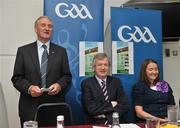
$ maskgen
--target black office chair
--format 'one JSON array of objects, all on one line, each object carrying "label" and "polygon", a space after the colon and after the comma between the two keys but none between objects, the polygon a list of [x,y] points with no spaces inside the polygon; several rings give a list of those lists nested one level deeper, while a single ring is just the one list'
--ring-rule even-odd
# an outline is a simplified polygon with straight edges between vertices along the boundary
[{"label": "black office chair", "polygon": [[55,126],[57,125],[57,121],[56,119],[58,115],[64,115],[64,124],[65,126],[70,125],[72,125],[73,124],[72,113],[70,106],[66,103],[46,103],[39,105],[37,111],[35,115],[35,121],[39,122],[38,123],[39,128],[40,127],[49,126]]}]

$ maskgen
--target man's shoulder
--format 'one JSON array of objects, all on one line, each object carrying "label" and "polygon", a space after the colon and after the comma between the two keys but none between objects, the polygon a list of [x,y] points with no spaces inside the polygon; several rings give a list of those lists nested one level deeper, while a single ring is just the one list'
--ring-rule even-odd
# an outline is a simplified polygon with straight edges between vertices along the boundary
[{"label": "man's shoulder", "polygon": [[32,42],[32,43],[25,44],[19,47],[19,49],[24,49],[32,47],[36,45],[36,42]]},{"label": "man's shoulder", "polygon": [[81,84],[82,88],[84,86],[89,86],[90,85],[96,80],[95,77],[88,77],[89,78],[85,78],[84,80],[82,80]]},{"label": "man's shoulder", "polygon": [[52,42],[50,42],[50,47],[52,47],[58,49],[65,50],[65,48],[64,47],[59,45]]},{"label": "man's shoulder", "polygon": [[96,79],[94,78],[96,77],[87,77],[89,78],[85,78],[82,82],[90,82]]},{"label": "man's shoulder", "polygon": [[111,81],[119,81],[121,80],[117,77],[113,76],[107,76],[107,79]]}]

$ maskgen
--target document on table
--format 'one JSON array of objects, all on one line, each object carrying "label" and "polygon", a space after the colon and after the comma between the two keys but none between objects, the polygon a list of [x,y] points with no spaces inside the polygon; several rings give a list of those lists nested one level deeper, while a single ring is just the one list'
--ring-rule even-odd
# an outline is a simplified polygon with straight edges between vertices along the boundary
[{"label": "document on table", "polygon": [[[121,128],[141,128],[137,125],[132,123],[127,123],[129,124],[120,124]],[[93,126],[93,128],[111,128],[111,125],[107,126]]]},{"label": "document on table", "polygon": [[131,123],[127,124],[120,124],[121,128],[140,128],[138,125]]},{"label": "document on table", "polygon": [[110,125],[108,126],[93,126],[93,128],[111,128]]}]

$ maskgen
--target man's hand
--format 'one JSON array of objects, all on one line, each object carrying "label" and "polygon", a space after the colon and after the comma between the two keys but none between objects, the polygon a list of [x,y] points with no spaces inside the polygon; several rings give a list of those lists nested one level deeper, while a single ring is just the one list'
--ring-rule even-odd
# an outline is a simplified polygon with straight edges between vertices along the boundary
[{"label": "man's hand", "polygon": [[40,86],[35,85],[31,85],[28,90],[28,93],[33,97],[37,97],[42,95],[42,92],[40,88],[38,87]]},{"label": "man's hand", "polygon": [[53,84],[49,87],[50,92],[49,90],[48,94],[50,95],[53,95],[58,94],[61,90],[61,86],[57,83]]}]

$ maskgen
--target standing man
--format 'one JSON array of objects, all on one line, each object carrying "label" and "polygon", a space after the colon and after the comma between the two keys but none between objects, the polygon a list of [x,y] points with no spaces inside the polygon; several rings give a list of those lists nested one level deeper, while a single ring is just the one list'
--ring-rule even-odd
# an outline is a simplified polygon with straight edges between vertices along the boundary
[{"label": "standing man", "polygon": [[11,79],[15,88],[20,92],[19,107],[19,114],[22,128],[24,122],[29,120],[33,120],[38,106],[43,103],[65,102],[64,92],[65,90],[71,82],[72,78],[69,67],[68,59],[66,51],[63,47],[53,44],[50,40],[52,34],[53,28],[53,22],[49,17],[45,16],[41,16],[35,21],[34,28],[37,35],[37,40],[34,42],[18,48],[14,69],[13,75]]},{"label": "standing man", "polygon": [[93,68],[95,75],[95,76],[89,78],[82,81],[81,88],[82,86],[82,99],[84,104],[85,110],[88,116],[88,119],[89,123],[96,124],[101,124],[112,123],[112,113],[115,112],[119,112],[120,122],[124,122],[125,121],[124,117],[125,115],[128,111],[129,110],[128,101],[123,90],[123,85],[122,87],[121,82],[118,78],[114,77],[108,75],[110,64],[110,62],[108,56],[104,53],[99,53],[94,56],[93,63]]}]

